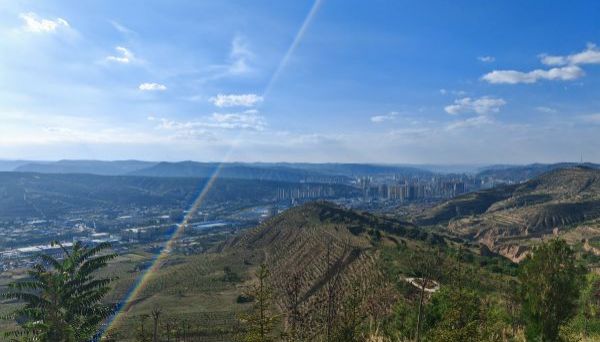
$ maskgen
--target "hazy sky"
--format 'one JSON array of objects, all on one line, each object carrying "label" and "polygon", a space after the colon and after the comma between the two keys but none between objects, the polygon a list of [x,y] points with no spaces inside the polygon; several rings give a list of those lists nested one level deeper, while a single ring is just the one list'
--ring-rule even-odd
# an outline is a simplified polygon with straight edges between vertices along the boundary
[{"label": "hazy sky", "polygon": [[201,160],[426,163],[518,163],[580,160],[600,162],[600,47],[600,1],[378,1],[328,0],[316,1],[147,1],[28,1],[0,0],[0,159],[79,159]]}]

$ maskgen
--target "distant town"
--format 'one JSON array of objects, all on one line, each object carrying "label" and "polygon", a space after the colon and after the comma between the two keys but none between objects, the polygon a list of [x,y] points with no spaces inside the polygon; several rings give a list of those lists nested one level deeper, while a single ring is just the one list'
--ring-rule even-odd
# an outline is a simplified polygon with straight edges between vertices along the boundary
[{"label": "distant town", "polygon": [[[61,251],[59,245],[51,245],[51,241],[59,241],[65,247],[78,240],[91,245],[109,241],[118,252],[123,253],[134,247],[159,248],[170,239],[185,215],[189,216],[184,232],[177,244],[177,249],[183,253],[201,252],[206,247],[196,241],[195,236],[213,234],[233,234],[241,229],[253,226],[291,207],[315,200],[328,200],[349,208],[374,211],[395,209],[399,211],[408,206],[426,206],[470,192],[506,183],[512,183],[516,180],[470,174],[437,174],[412,171],[412,175],[387,173],[372,175],[318,177],[310,176],[305,179],[282,186],[271,186],[264,196],[251,198],[248,202],[225,198],[222,202],[203,204],[197,212],[188,213],[191,203],[145,205],[115,206],[84,208],[69,211],[63,215],[45,217],[36,212],[0,220],[0,270],[5,271],[30,267],[39,253],[60,255]],[[22,197],[27,201],[27,190]],[[342,192],[337,186],[346,186]]]}]

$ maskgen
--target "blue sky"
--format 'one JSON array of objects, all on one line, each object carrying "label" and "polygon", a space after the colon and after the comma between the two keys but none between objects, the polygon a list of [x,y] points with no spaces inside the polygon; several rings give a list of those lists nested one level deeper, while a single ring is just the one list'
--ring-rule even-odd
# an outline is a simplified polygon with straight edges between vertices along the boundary
[{"label": "blue sky", "polygon": [[600,162],[600,67],[600,3],[595,1],[410,1],[364,1],[342,0],[300,1],[24,1],[0,0],[0,159],[104,159],[353,162],[458,164],[463,163],[524,163],[580,160]]}]

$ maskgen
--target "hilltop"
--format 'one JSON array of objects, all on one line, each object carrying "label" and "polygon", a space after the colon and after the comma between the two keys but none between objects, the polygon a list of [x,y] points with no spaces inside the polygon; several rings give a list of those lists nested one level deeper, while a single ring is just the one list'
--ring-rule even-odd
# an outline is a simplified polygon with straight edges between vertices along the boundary
[{"label": "hilltop", "polygon": [[[300,280],[299,288],[301,295],[300,310],[304,312],[320,312],[329,287],[335,285],[341,296],[355,286],[370,286],[374,300],[381,300],[386,294],[385,276],[380,269],[382,248],[388,247],[397,248],[401,245],[426,243],[444,245],[444,239],[436,234],[424,232],[412,224],[408,223],[344,209],[327,202],[315,202],[291,209],[253,229],[246,232],[230,240],[221,247],[220,251],[226,253],[244,253],[242,251],[252,251],[260,256],[260,261],[266,263],[272,274],[273,283],[278,292],[283,292],[291,286],[290,280],[297,276]],[[283,311],[286,305],[285,298],[280,298],[279,304]],[[305,329],[314,329],[314,324],[306,321]],[[384,310],[388,304],[380,304]]]},{"label": "hilltop", "polygon": [[600,218],[600,170],[583,166],[550,171],[521,184],[501,186],[496,188],[463,195],[434,207],[416,218],[417,222],[424,225],[442,225],[452,232],[483,243],[492,249],[517,261],[524,256],[526,241],[533,238],[540,238],[548,234],[559,234],[565,229],[585,224],[593,224],[596,219]]}]

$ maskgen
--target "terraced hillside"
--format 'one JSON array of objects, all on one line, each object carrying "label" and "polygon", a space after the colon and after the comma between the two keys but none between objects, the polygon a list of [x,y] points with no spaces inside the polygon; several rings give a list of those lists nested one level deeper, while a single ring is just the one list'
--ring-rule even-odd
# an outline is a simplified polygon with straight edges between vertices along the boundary
[{"label": "terraced hillside", "polygon": [[[289,299],[285,291],[296,282],[298,298],[298,311],[303,316],[302,331],[308,341],[322,329],[327,295],[333,290],[338,301],[349,291],[358,286],[369,288],[369,298],[388,298],[394,286],[387,286],[380,265],[382,251],[387,247],[393,251],[398,244],[444,244],[443,238],[435,234],[424,232],[412,224],[348,210],[326,202],[318,202],[296,207],[266,221],[257,227],[233,236],[217,245],[207,253],[186,256],[174,255],[165,260],[148,278],[134,303],[127,309],[122,321],[110,332],[124,341],[133,340],[135,331],[140,327],[140,319],[158,305],[169,320],[190,323],[189,338],[195,341],[230,341],[234,338],[240,313],[248,310],[253,304],[240,299],[248,285],[253,282],[255,269],[264,262],[271,273],[269,282],[274,288],[274,298],[282,329],[288,322]],[[110,273],[120,276],[110,300],[116,301],[126,293],[149,258],[145,256],[127,255],[111,267]],[[379,304],[368,309],[384,314],[396,300],[373,300]]]},{"label": "terraced hillside", "polygon": [[587,224],[600,217],[600,170],[586,167],[576,167],[551,171],[522,184],[501,187],[465,195],[446,202],[437,206],[417,217],[417,223],[429,225],[443,225],[453,232],[484,243],[493,250],[517,260],[524,256],[526,241],[541,237],[546,234],[558,234],[565,229]]},{"label": "terraced hillside", "polygon": [[[375,279],[383,279],[378,263],[382,245],[397,245],[400,238],[404,237],[443,243],[443,238],[424,232],[411,224],[342,209],[330,203],[318,202],[294,208],[254,229],[227,242],[220,251],[226,253],[240,253],[240,251],[254,251],[261,254],[272,274],[273,284],[277,293],[283,293],[292,286],[291,281],[296,281],[300,296],[299,312],[324,312],[328,294],[333,286],[340,297],[348,289],[366,284],[373,286],[371,294],[375,297],[385,296],[385,286]],[[306,334],[317,334],[320,326],[318,314],[309,316],[313,321],[306,320],[302,322],[302,331]],[[283,312],[288,304],[285,298],[279,298],[278,304]],[[377,310],[386,311],[385,305]]]}]

